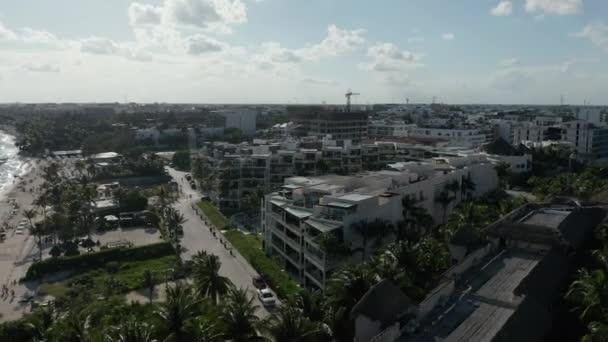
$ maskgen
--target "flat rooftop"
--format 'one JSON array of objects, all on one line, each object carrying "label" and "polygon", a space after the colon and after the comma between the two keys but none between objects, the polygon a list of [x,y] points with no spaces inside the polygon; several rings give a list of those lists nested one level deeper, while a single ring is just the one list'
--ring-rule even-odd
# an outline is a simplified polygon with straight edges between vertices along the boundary
[{"label": "flat rooftop", "polygon": [[520,223],[534,225],[543,226],[552,228],[557,229],[560,225],[566,218],[571,212],[562,210],[541,209],[532,212],[527,215],[520,220]]},{"label": "flat rooftop", "polygon": [[352,194],[349,194],[339,197],[339,199],[344,200],[350,201],[357,202],[369,199],[375,197],[373,196],[360,194],[354,193],[350,193]]},{"label": "flat rooftop", "polygon": [[522,299],[514,293],[517,288],[538,264],[544,256],[519,250],[508,250],[485,265],[468,281],[472,290],[441,315],[437,323],[431,327],[430,335],[422,337],[420,341],[428,341],[438,338],[447,342],[481,342],[491,341],[507,322],[512,315],[517,311]]}]

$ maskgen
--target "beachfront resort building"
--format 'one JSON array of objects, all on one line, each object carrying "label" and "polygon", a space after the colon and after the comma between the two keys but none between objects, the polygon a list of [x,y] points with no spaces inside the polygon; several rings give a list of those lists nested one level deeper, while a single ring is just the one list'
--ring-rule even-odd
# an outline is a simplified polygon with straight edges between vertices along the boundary
[{"label": "beachfront resort building", "polygon": [[[498,182],[494,166],[485,159],[474,157],[441,157],[422,162],[412,162],[395,165],[398,170],[365,172],[349,176],[330,175],[313,177],[297,177],[287,178],[280,190],[265,196],[262,211],[262,226],[265,251],[268,255],[277,256],[284,262],[285,268],[292,277],[307,287],[323,288],[333,273],[346,265],[359,262],[370,256],[374,250],[393,241],[395,236],[388,226],[396,226],[403,218],[403,198],[410,198],[432,215],[436,223],[444,222],[452,208],[465,198],[476,197],[497,188]],[[356,226],[370,223],[379,234],[375,236],[374,243],[365,243]],[[464,191],[459,185],[470,180],[476,185]],[[437,198],[448,193],[449,203],[439,204]],[[459,183],[458,190],[449,190],[449,183]]]}]

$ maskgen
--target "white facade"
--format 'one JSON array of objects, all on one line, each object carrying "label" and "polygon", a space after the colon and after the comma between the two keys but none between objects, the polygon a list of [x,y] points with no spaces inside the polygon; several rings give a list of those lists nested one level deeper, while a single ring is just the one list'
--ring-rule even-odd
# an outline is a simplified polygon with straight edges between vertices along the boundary
[{"label": "white facade", "polygon": [[[434,217],[436,223],[443,222],[455,205],[469,196],[475,197],[497,188],[498,182],[494,165],[481,157],[445,157],[418,163],[401,163],[394,167],[400,171],[387,171],[369,172],[352,176],[295,177],[286,179],[281,191],[266,195],[262,211],[262,222],[266,254],[279,256],[285,263],[285,269],[297,280],[306,286],[322,288],[334,271],[348,264],[360,262],[362,257],[362,240],[353,225],[362,221],[386,220],[396,226],[402,219],[402,199],[406,196],[412,197]],[[452,194],[453,200],[445,207],[436,202],[435,197],[446,190],[447,184],[454,181],[461,182],[465,177],[475,182],[475,190],[469,193],[459,190]],[[332,256],[323,249],[320,238],[324,234],[332,234],[352,252],[348,255]],[[388,232],[379,245],[390,243],[395,236]],[[377,244],[368,244],[365,254],[368,258]]]},{"label": "white facade", "polygon": [[601,107],[586,106],[582,107],[575,108],[575,115],[578,120],[583,120],[593,124],[596,126],[608,126],[608,109]]},{"label": "white facade", "polygon": [[399,120],[373,120],[369,122],[368,129],[368,135],[370,138],[381,137],[404,137],[408,136],[409,130],[417,126],[414,124],[407,124],[403,121]]},{"label": "white facade", "polygon": [[549,126],[539,126],[535,124],[529,123],[527,124],[513,127],[512,142],[513,145],[517,145],[523,141],[536,142],[542,142],[545,138],[546,131],[548,130]]},{"label": "white facade", "polygon": [[415,137],[422,137],[443,139],[448,140],[451,146],[475,147],[489,142],[492,140],[493,134],[490,128],[459,129],[439,128],[424,128],[421,127],[417,128],[411,129],[410,136]]},{"label": "white facade", "polygon": [[573,147],[576,154],[576,158],[581,161],[588,162],[600,162],[608,160],[608,128],[597,127],[594,125],[585,121],[579,120],[564,123],[562,126],[562,141],[568,143]]}]

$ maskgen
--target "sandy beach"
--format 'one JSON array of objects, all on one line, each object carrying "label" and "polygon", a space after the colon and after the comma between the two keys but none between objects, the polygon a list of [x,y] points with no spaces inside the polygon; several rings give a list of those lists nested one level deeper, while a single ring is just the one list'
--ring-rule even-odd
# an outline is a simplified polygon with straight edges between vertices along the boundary
[{"label": "sandy beach", "polygon": [[[20,176],[15,177],[13,184],[0,194],[0,224],[5,229],[6,239],[0,243],[0,284],[8,287],[8,295],[0,297],[0,308],[1,320],[12,320],[18,318],[29,309],[29,304],[20,304],[19,300],[32,291],[33,284],[19,284],[19,280],[23,277],[36,256],[37,251],[34,237],[29,234],[28,224],[18,232],[19,223],[24,219],[23,214],[24,210],[32,208],[36,190],[42,184],[41,171],[42,161],[32,159],[25,162]],[[14,299],[10,294],[11,290],[15,292]]]}]

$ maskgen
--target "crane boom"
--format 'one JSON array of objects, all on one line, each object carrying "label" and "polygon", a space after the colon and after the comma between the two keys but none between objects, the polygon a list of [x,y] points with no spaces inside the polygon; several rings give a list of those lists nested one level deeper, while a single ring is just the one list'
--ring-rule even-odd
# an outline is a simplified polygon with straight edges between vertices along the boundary
[{"label": "crane boom", "polygon": [[345,95],[345,96],[347,100],[346,106],[346,110],[347,112],[351,112],[351,97],[360,95],[360,93],[353,92],[350,88]]}]

